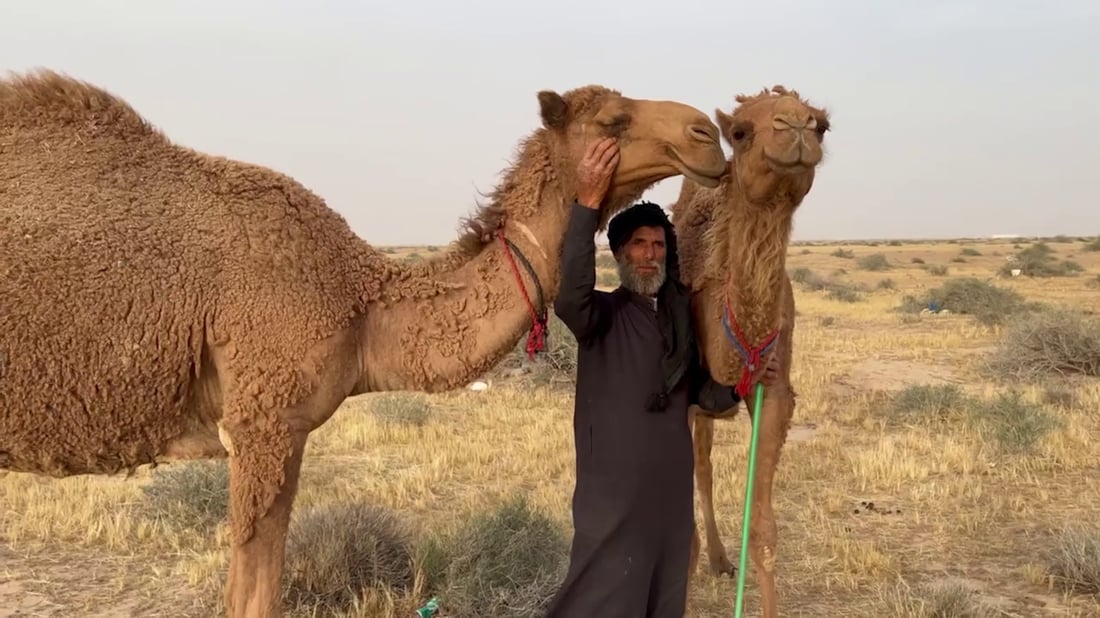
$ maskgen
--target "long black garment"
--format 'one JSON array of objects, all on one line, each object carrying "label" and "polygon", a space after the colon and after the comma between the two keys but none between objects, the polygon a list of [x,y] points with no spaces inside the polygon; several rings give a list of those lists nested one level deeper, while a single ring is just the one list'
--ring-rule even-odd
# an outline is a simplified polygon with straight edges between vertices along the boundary
[{"label": "long black garment", "polygon": [[738,401],[731,387],[715,384],[699,367],[697,348],[692,347],[688,372],[667,394],[667,407],[652,411],[651,393],[662,388],[662,358],[665,347],[653,300],[621,287],[610,293],[595,290],[595,237],[598,211],[574,204],[562,255],[562,279],[554,310],[579,341],[574,423],[576,482],[573,498],[574,533],[569,570],[549,609],[547,618],[679,618],[684,614],[690,546],[694,525],[693,490],[693,449],[687,417],[688,402],[698,402],[712,409],[727,409]]}]

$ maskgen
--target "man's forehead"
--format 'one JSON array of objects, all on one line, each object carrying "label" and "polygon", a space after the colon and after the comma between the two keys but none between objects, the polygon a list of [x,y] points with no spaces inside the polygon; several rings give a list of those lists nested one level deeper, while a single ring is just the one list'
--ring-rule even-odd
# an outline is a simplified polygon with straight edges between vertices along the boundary
[{"label": "man's forehead", "polygon": [[663,240],[665,236],[665,228],[662,226],[640,226],[631,233],[630,239],[640,238],[641,239],[651,239],[658,238]]}]

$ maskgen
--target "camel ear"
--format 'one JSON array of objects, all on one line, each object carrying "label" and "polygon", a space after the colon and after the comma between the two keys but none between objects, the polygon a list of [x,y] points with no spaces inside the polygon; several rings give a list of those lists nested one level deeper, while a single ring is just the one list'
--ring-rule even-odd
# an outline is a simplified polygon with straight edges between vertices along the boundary
[{"label": "camel ear", "polygon": [[568,114],[568,108],[564,99],[557,93],[553,91],[545,90],[538,93],[538,98],[540,106],[540,113],[543,124],[547,129],[559,130],[565,127]]},{"label": "camel ear", "polygon": [[733,121],[733,117],[719,109],[716,108],[715,113],[716,124],[717,124],[722,136],[732,143],[731,133]]}]

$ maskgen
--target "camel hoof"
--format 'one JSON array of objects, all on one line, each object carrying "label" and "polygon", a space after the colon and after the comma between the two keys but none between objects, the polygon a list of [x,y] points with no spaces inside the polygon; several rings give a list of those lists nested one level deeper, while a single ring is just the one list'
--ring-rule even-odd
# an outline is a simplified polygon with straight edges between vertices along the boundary
[{"label": "camel hoof", "polygon": [[711,575],[716,576],[727,575],[731,577],[735,576],[737,570],[735,566],[731,563],[727,557],[723,556],[717,561],[717,564],[713,563],[710,564],[710,569]]}]

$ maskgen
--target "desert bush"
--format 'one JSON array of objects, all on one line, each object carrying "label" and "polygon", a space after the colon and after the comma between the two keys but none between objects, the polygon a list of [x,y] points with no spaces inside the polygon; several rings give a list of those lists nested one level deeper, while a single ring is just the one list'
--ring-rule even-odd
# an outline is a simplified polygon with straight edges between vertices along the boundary
[{"label": "desert bush", "polygon": [[887,597],[887,608],[889,615],[898,618],[995,618],[1002,615],[1000,611],[984,603],[976,592],[955,581],[922,585],[914,590],[902,585]]},{"label": "desert bush", "polygon": [[1044,404],[1066,408],[1071,408],[1075,406],[1078,400],[1077,391],[1070,386],[1062,384],[1053,384],[1045,387],[1042,394],[1042,400]]},{"label": "desert bush", "polygon": [[905,313],[917,313],[934,302],[942,308],[955,313],[974,316],[980,323],[987,325],[999,324],[1024,312],[1034,310],[1037,306],[1026,302],[1023,296],[1013,290],[997,286],[970,276],[946,281],[940,287],[929,290],[920,297],[908,295],[903,298],[898,310]]},{"label": "desert bush", "polygon": [[954,384],[916,385],[904,389],[895,394],[890,405],[883,409],[891,423],[918,425],[935,425],[964,423],[980,432],[983,438],[996,445],[1002,454],[1025,454],[1031,452],[1046,435],[1060,426],[1059,421],[1042,406],[1028,402],[1016,391],[1003,392],[988,401],[968,395]]},{"label": "desert bush", "polygon": [[972,408],[972,421],[982,432],[984,436],[992,437],[1002,453],[1011,454],[1024,454],[1032,452],[1042,439],[1052,431],[1060,426],[1059,420],[1041,406],[1026,401],[1019,392],[1000,392],[994,399],[980,402]]},{"label": "desert bush", "polygon": [[1095,252],[1100,251],[1100,235],[1083,245],[1082,250],[1090,252]]},{"label": "desert bush", "polygon": [[430,415],[431,406],[426,396],[420,393],[383,393],[375,396],[370,400],[370,411],[378,418],[384,422],[398,424],[407,424],[422,426],[427,420]]},{"label": "desert bush", "polygon": [[982,256],[981,252],[973,248],[967,247],[960,250],[960,255],[965,256]]},{"label": "desert bush", "polygon": [[497,508],[473,517],[444,542],[436,556],[436,565],[445,573],[446,585],[440,595],[448,615],[467,616],[506,616],[520,618],[542,616],[565,572],[568,561],[569,543],[566,533],[555,521],[531,508],[522,496],[516,496]]},{"label": "desert bush", "polygon": [[908,387],[896,393],[888,410],[892,420],[910,424],[938,423],[963,417],[973,402],[958,386],[951,384],[936,384],[932,385],[916,385]]},{"label": "desert bush", "polygon": [[792,270],[788,275],[792,281],[802,286],[805,290],[813,292],[824,292],[826,297],[837,301],[853,303],[862,300],[861,290],[855,286],[831,279],[821,277],[808,268],[802,267]]},{"label": "desert bush", "polygon": [[342,504],[318,506],[297,511],[287,536],[286,555],[285,595],[287,602],[300,608],[305,607],[327,614],[352,608],[369,588],[381,588],[405,592],[411,590],[415,580],[413,544],[409,532],[395,514],[383,508],[364,504]]},{"label": "desert bush", "polygon": [[1088,526],[1075,526],[1065,528],[1057,532],[1053,543],[1047,544],[1044,552],[1048,573],[1052,581],[1063,590],[1071,594],[1085,594],[1100,595],[1100,529],[1094,525]]},{"label": "desert bush", "polygon": [[911,259],[911,263],[916,264],[925,264],[925,260],[919,257],[914,257],[912,258]]},{"label": "desert bush", "polygon": [[144,498],[141,509],[146,517],[162,522],[174,529],[210,530],[225,521],[228,513],[229,477],[227,459],[180,462],[160,466],[155,469],[151,481],[142,488]]},{"label": "desert bush", "polygon": [[1054,257],[1052,249],[1046,243],[1038,242],[1016,253],[1013,261],[1005,263],[998,271],[1002,276],[1010,276],[1013,269],[1019,269],[1022,275],[1032,277],[1050,277],[1069,276],[1083,271],[1083,267],[1078,263],[1068,260],[1059,261]]},{"label": "desert bush", "polygon": [[934,276],[946,276],[948,273],[948,267],[944,265],[932,265],[922,264],[921,268],[930,274]]},{"label": "desert bush", "polygon": [[886,290],[892,290],[896,289],[896,283],[893,279],[889,278],[884,279],[879,281],[877,285],[877,289]]},{"label": "desert bush", "polygon": [[1052,374],[1100,377],[1100,321],[1068,309],[1046,311],[1029,319],[1016,321],[1005,333],[1000,346],[988,363],[988,369],[1001,378],[1030,380]]},{"label": "desert bush", "polygon": [[1100,273],[1096,277],[1089,279],[1086,283],[1086,287],[1096,288],[1100,288]]},{"label": "desert bush", "polygon": [[857,262],[857,266],[863,270],[874,271],[879,271],[888,270],[891,266],[886,256],[880,252],[874,254],[870,254],[860,258]]},{"label": "desert bush", "polygon": [[898,240],[891,240],[887,242],[888,247],[889,246],[896,247],[903,246],[902,242]]},{"label": "desert bush", "polygon": [[841,258],[848,259],[854,258],[854,252],[848,249],[839,248],[830,253],[830,256]]}]

